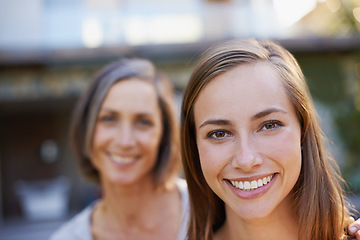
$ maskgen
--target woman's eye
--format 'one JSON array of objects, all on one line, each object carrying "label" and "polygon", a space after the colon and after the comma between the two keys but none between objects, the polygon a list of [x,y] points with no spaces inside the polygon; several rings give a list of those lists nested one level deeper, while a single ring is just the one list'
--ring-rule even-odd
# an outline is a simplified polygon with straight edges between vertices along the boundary
[{"label": "woman's eye", "polygon": [[209,133],[208,138],[218,139],[222,139],[228,136],[229,134],[227,132],[223,131],[219,130],[221,131],[214,131]]},{"label": "woman's eye", "polygon": [[272,130],[280,126],[282,126],[282,124],[280,122],[276,121],[270,121],[266,122],[262,125],[260,130],[264,130],[267,131]]}]

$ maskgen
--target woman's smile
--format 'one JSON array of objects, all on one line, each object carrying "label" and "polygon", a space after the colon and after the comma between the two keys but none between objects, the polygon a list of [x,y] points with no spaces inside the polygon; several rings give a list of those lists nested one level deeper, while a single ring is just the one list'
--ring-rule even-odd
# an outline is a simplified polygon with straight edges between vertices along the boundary
[{"label": "woman's smile", "polygon": [[229,186],[235,194],[241,198],[248,199],[255,198],[260,196],[267,192],[270,187],[272,186],[274,181],[276,181],[277,174],[275,172],[274,174],[268,175],[264,177],[258,178],[251,178],[254,180],[228,180],[226,179],[224,180]]}]

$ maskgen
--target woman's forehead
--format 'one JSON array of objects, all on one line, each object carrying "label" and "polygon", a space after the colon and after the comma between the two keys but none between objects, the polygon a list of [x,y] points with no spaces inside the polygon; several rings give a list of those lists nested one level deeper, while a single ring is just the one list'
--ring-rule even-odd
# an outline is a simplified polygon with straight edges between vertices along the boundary
[{"label": "woman's forehead", "polygon": [[224,73],[219,75],[210,81],[202,90],[199,94],[194,104],[194,112],[195,118],[198,112],[206,115],[219,113],[230,114],[234,111],[245,111],[249,114],[254,114],[267,108],[271,108],[275,107],[280,108],[288,108],[291,106],[290,101],[283,86],[281,78],[273,68],[268,63],[260,63],[240,65]]}]

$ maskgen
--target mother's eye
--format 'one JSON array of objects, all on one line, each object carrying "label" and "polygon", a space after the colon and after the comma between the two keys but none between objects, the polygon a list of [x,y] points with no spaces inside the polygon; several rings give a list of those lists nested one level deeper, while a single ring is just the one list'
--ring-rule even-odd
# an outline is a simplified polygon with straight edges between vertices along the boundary
[{"label": "mother's eye", "polygon": [[100,116],[99,119],[100,122],[111,122],[116,120],[116,117],[111,115],[103,115],[105,116]]},{"label": "mother's eye", "polygon": [[147,118],[140,118],[137,120],[137,124],[141,126],[152,126],[153,124],[152,120],[151,120]]}]

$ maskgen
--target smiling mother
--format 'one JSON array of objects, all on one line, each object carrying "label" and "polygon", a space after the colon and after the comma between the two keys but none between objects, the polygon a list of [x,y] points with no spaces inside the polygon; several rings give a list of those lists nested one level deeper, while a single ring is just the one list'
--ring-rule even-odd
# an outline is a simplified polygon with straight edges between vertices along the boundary
[{"label": "smiling mother", "polygon": [[330,239],[344,239],[346,234],[345,228],[349,223],[350,216],[345,201],[341,184],[343,180],[339,174],[336,162],[331,159],[324,147],[322,134],[317,119],[317,115],[302,72],[293,56],[280,46],[270,41],[261,42],[254,40],[235,40],[214,46],[203,55],[195,69],[185,90],[182,111],[182,136],[184,169],[189,188],[191,208],[191,217],[188,235],[189,239],[271,239],[275,240],[288,239]]},{"label": "smiling mother", "polygon": [[52,235],[51,240],[94,240],[103,239],[110,240],[133,239],[151,240],[156,239],[161,240],[174,239],[183,240],[186,234],[188,219],[188,194],[185,180],[178,177],[180,166],[179,139],[179,128],[176,116],[176,108],[173,89],[169,79],[159,72],[151,62],[145,59],[124,58],[107,65],[98,72],[86,90],[80,98],[73,115],[71,133],[74,151],[79,161],[82,172],[88,179],[98,183],[102,190],[102,197],[92,203],[66,223]]}]

